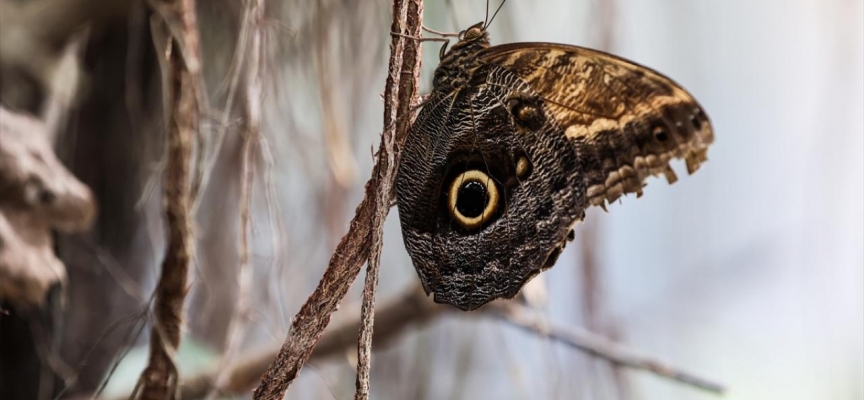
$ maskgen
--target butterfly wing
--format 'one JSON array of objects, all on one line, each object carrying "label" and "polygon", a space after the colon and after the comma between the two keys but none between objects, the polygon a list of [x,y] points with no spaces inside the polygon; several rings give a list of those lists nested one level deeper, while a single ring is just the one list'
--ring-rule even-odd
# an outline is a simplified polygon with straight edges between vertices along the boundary
[{"label": "butterfly wing", "polygon": [[710,123],[695,100],[678,85],[654,71],[607,54],[571,46],[537,43],[511,44],[487,48],[465,38],[451,48],[452,57],[444,58],[436,71],[435,88],[411,128],[403,148],[396,183],[400,221],[406,247],[427,293],[435,293],[435,300],[467,310],[475,309],[496,298],[512,298],[529,279],[553,265],[572,233],[573,224],[584,217],[584,209],[591,204],[601,206],[631,192],[640,193],[646,177],[663,173],[671,183],[675,178],[668,162],[674,158],[684,158],[691,173],[704,161],[707,147],[714,139]]},{"label": "butterfly wing", "polygon": [[641,194],[645,179],[649,176],[663,174],[671,184],[677,179],[669,164],[672,159],[683,158],[691,175],[705,161],[707,148],[713,141],[713,130],[707,116],[693,97],[672,80],[648,68],[602,52],[574,46],[546,43],[513,43],[488,48],[479,54],[483,62],[503,67],[518,76],[541,96],[551,117],[560,125],[566,136],[576,147],[582,165],[589,204],[602,206],[627,193]]},{"label": "butterfly wing", "polygon": [[[556,262],[568,233],[587,205],[576,152],[554,121],[543,116],[550,114],[537,100],[540,96],[511,72],[493,65],[485,65],[473,71],[472,83],[453,91],[435,90],[410,129],[402,151],[396,182],[398,210],[405,245],[427,293],[434,293],[435,301],[454,305],[464,310],[475,309],[496,298],[512,298],[528,280]],[[517,115],[537,117],[517,119],[513,110],[523,110]]]}]

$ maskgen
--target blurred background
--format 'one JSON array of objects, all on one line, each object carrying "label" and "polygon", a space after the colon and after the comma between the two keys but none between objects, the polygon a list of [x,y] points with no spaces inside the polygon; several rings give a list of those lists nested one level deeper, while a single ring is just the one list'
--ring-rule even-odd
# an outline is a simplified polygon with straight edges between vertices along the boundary
[{"label": "blurred background", "polygon": [[[864,399],[864,0],[685,1],[681,0],[508,0],[489,29],[493,44],[521,41],[561,42],[606,50],[662,72],[694,94],[711,118],[717,139],[703,168],[687,177],[682,164],[673,166],[681,178],[674,186],[651,178],[642,198],[628,197],[604,210],[591,209],[556,266],[531,283],[529,305],[557,323],[587,328],[649,355],[726,384],[728,400]],[[382,129],[382,94],[389,52],[390,2],[262,1],[263,18],[252,18],[245,2],[218,0],[197,4],[202,46],[204,83],[210,108],[202,121],[198,153],[204,162],[195,218],[196,249],[179,360],[183,378],[233,363],[282,343],[293,315],[316,286],[362,195]],[[90,232],[57,236],[56,249],[69,274],[62,298],[43,311],[0,316],[0,340],[32,354],[0,375],[4,388],[51,386],[44,398],[90,397],[103,386],[101,398],[119,397],[130,392],[147,359],[147,306],[165,249],[159,180],[162,170],[162,116],[159,71],[150,36],[150,13],[141,2],[2,0],[0,4],[0,101],[6,107],[45,120],[60,158],[96,195],[100,217]],[[404,331],[373,356],[372,398],[390,399],[714,399],[718,396],[643,372],[620,368],[553,340],[477,314],[448,313]],[[353,347],[308,363],[287,395],[293,399],[347,399],[353,397],[356,354]],[[244,111],[257,98],[262,106],[262,140],[251,149],[249,256],[250,285],[239,285],[241,197]],[[392,211],[386,225],[378,304],[416,286],[417,278],[402,243],[397,214]],[[485,18],[486,1],[425,1],[424,25],[442,31],[458,31]],[[422,94],[429,92],[440,45],[423,44]],[[332,323],[350,320],[358,309],[362,284],[355,284]],[[262,38],[260,69],[250,72],[248,38],[258,32]],[[252,97],[246,89],[250,75],[262,79],[262,97]],[[249,305],[248,313],[236,317],[240,303]]]}]

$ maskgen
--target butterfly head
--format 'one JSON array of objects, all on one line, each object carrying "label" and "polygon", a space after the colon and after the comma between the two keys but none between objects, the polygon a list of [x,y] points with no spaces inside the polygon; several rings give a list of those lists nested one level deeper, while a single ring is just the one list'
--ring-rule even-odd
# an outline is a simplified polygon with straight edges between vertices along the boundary
[{"label": "butterfly head", "polygon": [[436,70],[432,86],[444,91],[448,91],[464,86],[470,78],[472,72],[479,64],[476,56],[480,51],[490,47],[489,37],[484,22],[480,22],[462,31],[458,34],[458,42],[448,49],[446,45],[441,49],[439,66]]},{"label": "butterfly head", "polygon": [[485,40],[488,46],[488,36],[484,22],[480,22],[464,30],[459,33],[458,38],[460,42],[468,42],[481,41]]},{"label": "butterfly head", "polygon": [[458,53],[475,53],[490,46],[489,36],[484,22],[480,22],[462,31],[458,35],[458,41],[447,54]]}]

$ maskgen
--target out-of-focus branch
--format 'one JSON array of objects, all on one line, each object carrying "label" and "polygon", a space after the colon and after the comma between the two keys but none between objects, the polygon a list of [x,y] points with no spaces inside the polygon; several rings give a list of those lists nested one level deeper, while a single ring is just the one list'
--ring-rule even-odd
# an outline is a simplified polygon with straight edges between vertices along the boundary
[{"label": "out-of-focus branch", "polygon": [[[4,103],[16,107],[29,106],[29,101],[40,101],[44,99],[28,99],[36,94],[23,95],[29,98],[23,100],[21,91],[31,91],[24,77],[34,80],[39,89],[47,92],[55,84],[69,84],[65,82],[55,82],[55,74],[61,65],[64,45],[79,31],[86,25],[98,25],[109,20],[123,18],[127,11],[131,2],[127,0],[45,0],[41,1],[0,1],[0,90],[4,95]],[[36,112],[38,108],[28,110]]]},{"label": "out-of-focus branch", "polygon": [[[429,300],[421,288],[417,286],[394,298],[384,302],[376,312],[376,325],[374,335],[375,349],[384,346],[396,339],[410,327],[422,324],[433,320],[447,308],[435,304]],[[252,388],[276,356],[278,349],[272,349],[265,351],[259,351],[241,358],[238,363],[229,367],[225,374],[224,385],[219,389],[225,394],[240,394]],[[358,331],[362,323],[359,311],[352,316],[346,316],[346,322],[332,326],[325,331],[311,355],[311,359],[321,359],[349,351],[356,343]],[[219,371],[211,370],[199,375],[191,377],[181,384],[180,392],[183,399],[194,399],[202,397],[211,390]]]},{"label": "out-of-focus branch", "polygon": [[58,160],[48,139],[48,128],[38,120],[21,114],[13,113],[0,106],[0,300],[7,301],[16,306],[31,308],[39,307],[44,301],[48,288],[58,282],[65,282],[66,272],[63,265],[54,253],[51,229],[69,232],[86,229],[93,221],[95,214],[95,205],[90,190],[73,176]]},{"label": "out-of-focus branch", "polygon": [[511,324],[531,332],[569,345],[622,366],[648,371],[654,374],[685,384],[717,394],[721,394],[726,390],[723,385],[644,355],[639,352],[591,332],[577,327],[559,325],[549,321],[543,316],[526,307],[513,302],[493,302],[482,310]]},{"label": "out-of-focus branch", "polygon": [[198,129],[199,109],[197,81],[201,66],[198,32],[194,0],[175,0],[167,3],[150,3],[159,19],[151,20],[158,55],[165,58],[162,63],[163,94],[167,126],[167,159],[163,185],[167,232],[167,246],[160,277],[155,290],[154,319],[150,343],[150,355],[148,364],[142,373],[133,397],[144,399],[175,399],[178,377],[174,356],[179,345],[183,306],[187,290],[187,280],[191,248],[189,173],[193,141]]},{"label": "out-of-focus branch", "polygon": [[[234,357],[243,339],[251,308],[252,266],[249,262],[249,241],[252,200],[252,189],[254,185],[257,164],[254,157],[262,151],[261,136],[261,84],[262,34],[264,19],[265,0],[251,0],[246,5],[239,42],[234,59],[247,59],[245,95],[246,99],[246,130],[243,136],[243,156],[240,171],[240,236],[238,250],[240,262],[237,266],[237,308],[229,319],[227,329],[228,335],[216,375],[216,384],[211,388],[207,398],[212,399],[219,388],[226,387],[229,371],[227,367]],[[241,63],[237,62],[238,73]],[[229,113],[226,109],[226,118]]]},{"label": "out-of-focus branch", "polygon": [[252,268],[249,262],[249,242],[252,198],[252,190],[256,173],[253,157],[253,148],[258,153],[261,149],[261,96],[262,81],[261,70],[262,48],[262,35],[265,11],[265,0],[252,0],[247,3],[242,32],[250,32],[239,36],[241,41],[248,37],[248,43],[239,42],[236,58],[248,58],[248,64],[245,71],[246,75],[246,129],[243,136],[242,159],[240,174],[241,185],[239,202],[240,206],[238,284],[238,295],[237,308],[228,322],[226,346],[219,362],[216,383],[206,398],[211,399],[219,389],[227,385],[228,372],[227,366],[239,348],[242,341],[251,310]]},{"label": "out-of-focus branch", "polygon": [[[369,274],[372,280],[365,286],[374,288],[377,277],[377,255],[380,251],[383,224],[391,204],[399,149],[407,133],[408,117],[412,104],[416,101],[419,76],[419,42],[394,36],[385,91],[385,131],[383,135],[371,176],[365,187],[365,195],[357,209],[348,231],[337,246],[319,285],[309,297],[295,317],[289,332],[274,362],[270,365],[254,395],[255,400],[272,399],[281,399],[309,357],[334,312],[358,274],[364,262],[371,258]],[[394,28],[410,35],[415,27],[419,36],[421,0],[394,0]],[[363,320],[367,322],[360,335],[360,359],[368,357],[368,344],[371,339],[371,328],[373,311],[369,293],[366,297]],[[360,360],[361,366],[358,370],[358,392],[363,392],[363,385],[366,360]]]}]

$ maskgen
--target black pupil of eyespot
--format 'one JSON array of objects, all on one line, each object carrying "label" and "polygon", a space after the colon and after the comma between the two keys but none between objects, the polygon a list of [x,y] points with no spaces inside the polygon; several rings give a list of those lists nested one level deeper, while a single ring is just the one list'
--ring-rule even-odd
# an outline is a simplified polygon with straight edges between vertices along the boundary
[{"label": "black pupil of eyespot", "polygon": [[456,205],[457,210],[464,216],[470,218],[475,218],[481,215],[486,207],[487,199],[487,193],[486,188],[482,183],[475,181],[470,181],[463,184],[459,190]]}]

